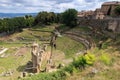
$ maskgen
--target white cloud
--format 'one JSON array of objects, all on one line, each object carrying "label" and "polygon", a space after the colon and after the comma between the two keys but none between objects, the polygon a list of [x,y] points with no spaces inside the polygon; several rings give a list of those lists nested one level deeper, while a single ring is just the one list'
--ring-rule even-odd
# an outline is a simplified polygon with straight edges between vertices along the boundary
[{"label": "white cloud", "polygon": [[[113,0],[63,0],[65,1],[61,0],[1,0],[0,3],[0,12],[11,12],[16,13],[23,12],[21,13],[32,12],[47,11],[61,12],[69,8],[74,8],[78,10],[78,11],[85,10],[93,10],[97,8],[101,8],[100,7],[103,2],[110,1],[115,1]],[[120,1],[120,0],[116,0],[119,1]]]}]

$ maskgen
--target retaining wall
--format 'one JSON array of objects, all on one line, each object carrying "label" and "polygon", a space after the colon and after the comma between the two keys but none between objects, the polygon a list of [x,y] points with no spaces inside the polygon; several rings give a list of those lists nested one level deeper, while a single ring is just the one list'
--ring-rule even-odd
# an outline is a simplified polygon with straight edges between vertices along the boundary
[{"label": "retaining wall", "polygon": [[112,30],[113,32],[120,33],[120,19],[78,19],[78,24],[84,26],[89,26],[91,27],[107,30],[105,29]]}]

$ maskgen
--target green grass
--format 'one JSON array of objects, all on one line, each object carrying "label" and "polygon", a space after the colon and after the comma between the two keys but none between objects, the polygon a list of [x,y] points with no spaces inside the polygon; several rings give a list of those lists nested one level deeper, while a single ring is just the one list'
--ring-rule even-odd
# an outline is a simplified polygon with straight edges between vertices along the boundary
[{"label": "green grass", "polygon": [[98,72],[94,77],[91,77],[87,76],[83,78],[86,80],[97,80],[95,79],[100,80],[120,80],[120,76],[119,78],[120,72],[112,69],[111,70],[107,70],[102,72]]},{"label": "green grass", "polygon": [[13,47],[20,47],[24,45],[25,44],[19,43],[21,42],[15,43],[14,42],[12,43],[2,42],[1,44],[0,42],[0,47],[10,48]]},{"label": "green grass", "polygon": [[80,43],[73,40],[65,36],[58,38],[56,42],[57,46],[57,49],[63,51],[68,59],[68,57],[72,57],[76,54],[75,53],[79,52],[79,51],[84,49],[84,46]]},{"label": "green grass", "polygon": [[3,80],[3,79],[6,80],[12,80],[10,79],[15,80],[16,80],[18,76],[20,76],[22,71],[24,70],[26,64],[31,58],[31,56],[30,51],[26,51],[28,52],[23,56],[14,56],[16,55],[9,53],[13,50],[11,50],[6,53],[11,55],[9,55],[9,56],[4,58],[0,58],[0,69],[4,69],[5,70],[0,70],[0,74],[3,72],[4,73],[10,70],[13,70],[14,72],[12,76],[4,77],[0,77],[0,80],[2,79]]},{"label": "green grass", "polygon": [[10,57],[8,58],[0,58],[0,66],[5,66],[3,67],[7,70],[8,69],[10,69],[15,67],[14,61],[15,63],[15,61],[14,57]]},{"label": "green grass", "polygon": [[[22,56],[16,56],[13,54],[11,55],[7,56],[9,57],[4,58],[0,58],[0,66],[4,66],[5,69],[8,69],[17,67],[21,61],[22,61],[24,57]],[[25,61],[22,63],[26,63],[28,60],[29,58],[30,60],[30,53],[28,54],[29,53],[25,53],[28,55],[25,55],[26,57]],[[11,54],[11,53],[10,52],[10,54]],[[16,65],[17,65],[17,66],[16,67]]]},{"label": "green grass", "polygon": [[61,70],[59,71],[54,72],[50,73],[40,73],[36,75],[29,77],[27,77],[20,80],[65,80],[66,79],[66,75],[64,71]]},{"label": "green grass", "polygon": [[40,26],[38,25],[31,28],[31,30],[36,31],[46,31],[50,32],[54,30],[55,26],[58,26],[55,24],[51,24],[53,25],[44,26]]},{"label": "green grass", "polygon": [[92,30],[88,27],[84,26],[78,26],[74,28],[73,29],[73,30],[77,30],[85,32],[88,32]]}]

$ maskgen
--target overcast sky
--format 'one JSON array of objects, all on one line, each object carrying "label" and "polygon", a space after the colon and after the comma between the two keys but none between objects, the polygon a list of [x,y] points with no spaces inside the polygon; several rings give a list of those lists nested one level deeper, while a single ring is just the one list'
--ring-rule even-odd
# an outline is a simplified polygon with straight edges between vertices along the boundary
[{"label": "overcast sky", "polygon": [[[74,8],[78,10],[78,11],[85,10],[93,10],[100,7],[103,2],[110,1],[115,1],[115,0],[0,0],[0,12],[5,13],[31,13],[43,11],[47,11],[58,12],[62,12],[69,8]],[[120,0],[116,0],[117,1],[120,1]]]}]

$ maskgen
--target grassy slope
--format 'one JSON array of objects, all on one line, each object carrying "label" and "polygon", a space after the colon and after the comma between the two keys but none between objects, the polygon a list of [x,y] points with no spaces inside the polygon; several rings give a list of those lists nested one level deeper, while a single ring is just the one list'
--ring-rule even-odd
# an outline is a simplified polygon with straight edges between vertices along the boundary
[{"label": "grassy slope", "polygon": [[62,37],[57,39],[59,40],[55,41],[58,42],[56,44],[58,45],[58,49],[64,52],[66,56],[67,57],[71,57],[75,55],[75,53],[79,52],[79,51],[84,49],[83,45],[78,42],[75,41],[70,39],[71,38],[69,38],[65,36]]},{"label": "grassy slope", "polygon": [[[95,55],[97,59],[94,65],[92,66],[86,67],[86,69],[81,72],[75,73],[71,76],[68,77],[67,80],[120,80],[120,76],[119,78],[120,72],[119,73],[120,69],[120,47],[119,49],[120,45],[119,47],[120,41],[120,37],[119,34],[116,41],[114,40],[112,40],[109,38],[105,40],[104,39],[103,48],[101,50],[97,49],[97,48],[93,50],[92,51],[91,53],[95,54]],[[102,56],[102,52],[104,54],[106,54],[107,59],[110,59],[110,63],[109,65],[105,64],[105,62],[100,60],[100,56]],[[84,32],[88,33],[86,32],[91,31],[87,28],[80,27],[72,29],[77,31],[78,29],[83,31]],[[97,45],[99,40],[100,41],[99,39],[100,39],[100,37],[101,37],[103,36],[98,36],[94,37],[96,36],[92,36],[92,40],[93,38]],[[93,68],[97,69],[98,71],[95,75],[91,77],[90,74]],[[98,39],[97,37],[99,37]]]},{"label": "grassy slope", "polygon": [[[104,44],[103,49],[100,50],[96,48],[97,49],[92,50],[91,54],[92,53],[95,54],[96,58],[97,58],[95,64],[92,66],[85,67],[87,68],[81,72],[81,71],[77,73],[73,73],[73,75],[69,76],[68,76],[67,80],[120,80],[120,76],[119,78],[120,72],[119,73],[120,69],[120,61],[119,63],[120,59],[119,49],[120,51],[119,46],[120,45],[118,45],[120,41],[119,42],[119,37],[116,41],[112,41],[109,39],[104,42]],[[66,37],[62,37],[64,38],[58,38],[58,43],[57,41],[58,47],[56,48],[61,49],[66,53],[73,53],[75,49],[76,50],[78,48],[78,44],[76,49],[76,47],[71,48],[71,45],[74,45],[76,42],[75,43],[70,41],[66,41],[69,39]],[[108,64],[105,64],[105,62],[100,60],[100,56],[101,56],[103,52],[108,56],[106,56],[109,60],[110,58],[110,62],[109,66]],[[85,27],[76,27],[78,28],[74,28],[72,29],[76,31],[77,30],[78,30],[82,32],[85,32],[86,33],[90,31],[90,29]],[[90,73],[93,68],[96,68],[98,71],[98,73],[96,74],[92,77],[91,78]],[[99,40],[99,38],[96,38],[99,36],[93,37],[95,36],[92,36],[92,40],[93,38],[97,44]],[[67,44],[67,43],[71,43],[72,44]],[[85,34],[86,36],[89,34]],[[68,57],[71,56],[70,54]],[[73,50],[73,51],[71,50],[72,48]],[[59,41],[60,39],[60,43]],[[64,45],[61,45],[62,44]],[[115,45],[112,45],[113,44]],[[112,46],[109,46],[110,45]]]},{"label": "grassy slope", "polygon": [[[119,48],[120,46],[117,44],[120,44],[120,40],[119,35],[116,41],[113,41],[109,40],[109,39],[104,42],[105,43],[105,47],[102,48],[104,49],[98,50],[100,49],[95,49],[91,52],[96,56],[97,59],[94,65],[92,66],[86,67],[86,69],[81,72],[75,73],[71,76],[69,76],[67,80],[98,80],[120,80],[120,76],[119,78],[120,72],[120,55]],[[79,52],[77,51],[81,50],[85,48],[79,43],[73,40],[72,40],[65,36],[62,37],[57,39],[57,51],[56,49],[54,53],[65,53],[67,59],[68,58],[74,56],[74,53]],[[41,28],[37,27],[32,29],[38,31],[31,31],[27,29],[26,29],[21,33],[17,33],[10,36],[11,39],[13,39],[17,37],[25,37],[39,41],[39,38],[35,37],[36,36],[48,36],[51,34],[48,32],[41,32],[41,30],[50,31],[51,31],[54,29],[49,27],[51,26],[46,27],[48,28]],[[14,62],[14,60],[13,56],[8,57],[10,58],[0,58],[0,68],[4,67],[4,65],[6,69],[8,69],[12,66],[16,68],[18,68],[18,66],[11,65],[7,66],[8,64],[12,64],[11,60],[12,61]],[[111,64],[107,65],[102,61],[99,59],[102,54],[100,54],[104,51],[105,54],[109,56],[106,57],[110,58],[110,63]],[[25,45],[23,44],[7,44],[3,42],[4,43],[0,43],[1,44],[0,46],[4,46],[10,48],[14,46],[15,46],[19,47]],[[78,27],[73,29],[73,30],[77,30],[85,32],[91,31],[90,30],[89,28],[82,27]],[[0,77],[0,80],[4,80],[2,79],[9,80],[15,78],[17,78],[15,77],[21,74],[18,72],[15,73],[17,74],[11,77]],[[89,74],[93,68],[96,68],[98,71],[98,73],[94,75],[96,76],[90,77],[90,74]],[[29,50],[27,54],[29,55],[29,56],[26,61],[21,65],[24,65],[29,59],[30,61],[30,54]],[[10,50],[6,53],[10,54],[17,50]],[[111,46],[106,45],[106,43],[110,43]],[[18,63],[19,65],[19,60],[20,62],[22,58],[19,58]],[[61,55],[58,54],[57,56],[61,56],[61,59],[63,59]],[[95,39],[96,42],[100,40],[96,39]],[[16,42],[21,42],[18,40],[16,40]],[[58,62],[61,60],[57,61],[57,59],[56,59],[54,60]],[[31,33],[35,35],[30,35]],[[0,70],[1,72],[3,71],[1,70]],[[94,36],[93,39],[95,38]],[[87,37],[87,34],[86,35]]]},{"label": "grassy slope", "polygon": [[[77,73],[75,73],[71,76],[66,79],[69,80],[78,80],[76,79],[80,80],[84,80],[82,79],[87,80],[120,80],[120,76],[119,78],[120,72],[119,72],[120,70],[120,66],[119,68],[120,64],[120,61],[119,63],[120,59],[120,56],[119,51],[115,51],[114,48],[108,48],[104,50],[97,50],[97,54],[95,51],[94,55],[95,54],[97,59],[96,60],[96,61],[93,66],[90,66],[86,67],[86,69],[81,72],[81,71]],[[107,59],[110,59],[110,63],[108,64],[107,64],[103,61],[101,61],[100,57],[102,54],[100,53],[106,54]],[[93,76],[91,76],[91,72],[93,68],[97,69],[98,72]]]}]

